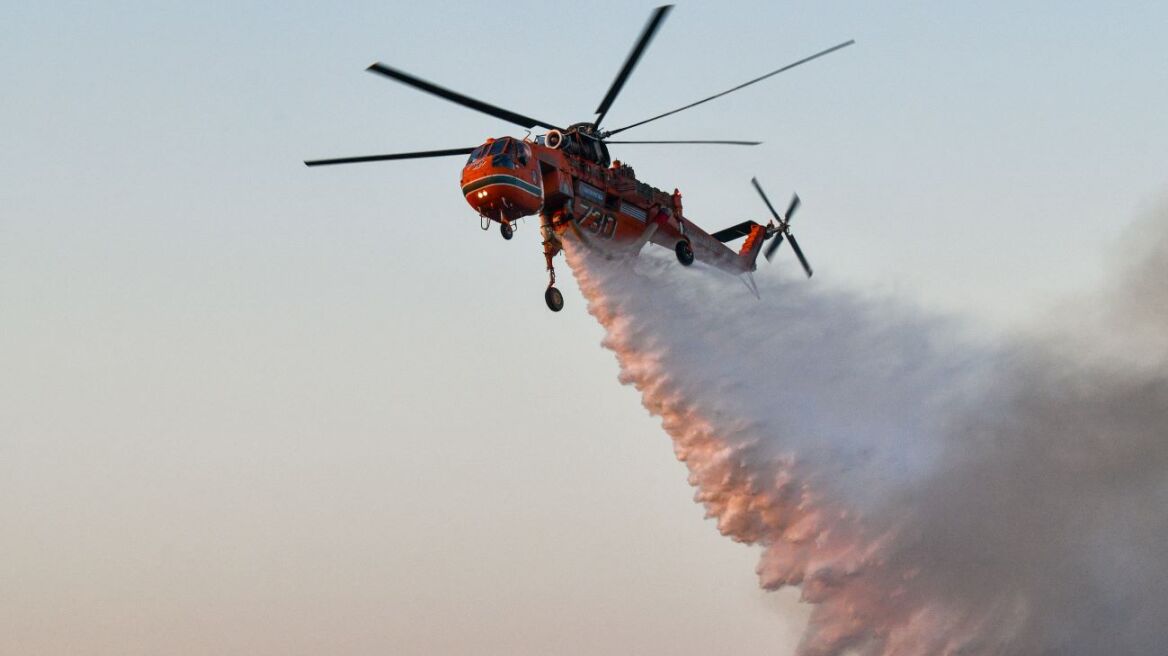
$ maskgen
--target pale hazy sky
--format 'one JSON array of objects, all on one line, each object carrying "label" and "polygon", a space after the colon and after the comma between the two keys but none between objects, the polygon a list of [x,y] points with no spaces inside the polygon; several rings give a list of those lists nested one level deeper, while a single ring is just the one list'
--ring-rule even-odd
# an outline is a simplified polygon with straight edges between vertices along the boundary
[{"label": "pale hazy sky", "polygon": [[[665,435],[616,378],[617,369],[563,264],[564,313],[548,313],[536,223],[529,220],[510,243],[483,232],[458,191],[459,158],[306,169],[305,158],[468,146],[522,130],[362,72],[375,59],[511,109],[559,124],[589,119],[654,5],[650,3],[382,3],[329,7],[307,3],[8,3],[0,14],[0,572],[0,654],[712,653],[791,650],[800,618],[790,599],[756,591],[753,550],[728,542],[703,517]],[[704,3],[678,5],[608,116],[613,126],[629,123],[716,92],[851,37],[857,45],[732,96],[628,133],[641,138],[758,138],[759,148],[630,147],[613,152],[652,185],[683,190],[688,215],[710,229],[764,215],[747,181],[756,174],[779,200],[797,188],[804,201],[796,229],[822,284],[901,295],[938,311],[965,314],[989,330],[1016,330],[1055,298],[1096,280],[1125,225],[1165,193],[1168,8],[1162,2]],[[760,284],[797,270],[785,259],[759,276]]]}]

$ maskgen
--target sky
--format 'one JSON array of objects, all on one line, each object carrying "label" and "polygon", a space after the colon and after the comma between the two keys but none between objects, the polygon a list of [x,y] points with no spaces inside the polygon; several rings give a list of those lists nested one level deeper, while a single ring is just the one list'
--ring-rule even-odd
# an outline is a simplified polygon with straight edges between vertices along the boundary
[{"label": "sky", "polygon": [[[754,551],[722,538],[702,513],[667,437],[617,377],[617,365],[562,263],[563,313],[547,312],[537,224],[530,219],[509,243],[481,231],[458,190],[459,158],[306,169],[303,159],[466,146],[522,130],[362,71],[375,59],[482,99],[557,124],[589,119],[653,7],[653,3],[352,3],[340,9],[305,3],[59,3],[6,4],[0,18],[0,357],[0,654],[399,653],[791,652],[806,614],[793,593],[758,592]],[[714,93],[852,37],[856,45],[738,93],[627,133],[643,139],[758,139],[759,148],[631,146],[613,152],[655,187],[682,189],[688,216],[710,230],[765,215],[748,182],[756,174],[776,200],[797,190],[804,202],[794,227],[822,285],[890,296],[964,318],[988,334],[1023,332],[1062,298],[1099,280],[1130,222],[1164,200],[1168,58],[1159,33],[1168,16],[1162,3],[706,3],[676,6],[608,116],[617,127]],[[799,271],[783,257],[759,273],[760,287]]]}]

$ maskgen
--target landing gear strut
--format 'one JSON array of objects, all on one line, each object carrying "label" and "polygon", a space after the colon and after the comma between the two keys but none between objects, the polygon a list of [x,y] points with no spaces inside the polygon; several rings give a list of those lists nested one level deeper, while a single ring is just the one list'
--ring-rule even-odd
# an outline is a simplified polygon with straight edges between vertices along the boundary
[{"label": "landing gear strut", "polygon": [[511,240],[514,234],[514,229],[510,223],[504,222],[500,222],[500,232],[502,236],[505,240]]},{"label": "landing gear strut", "polygon": [[541,223],[541,233],[543,237],[543,243],[544,253],[549,279],[548,287],[545,291],[545,301],[549,309],[556,313],[563,309],[564,302],[562,294],[555,286],[555,272],[553,262],[554,257],[561,250],[558,238],[555,234],[553,226],[553,219],[551,215],[546,213],[540,215]]}]

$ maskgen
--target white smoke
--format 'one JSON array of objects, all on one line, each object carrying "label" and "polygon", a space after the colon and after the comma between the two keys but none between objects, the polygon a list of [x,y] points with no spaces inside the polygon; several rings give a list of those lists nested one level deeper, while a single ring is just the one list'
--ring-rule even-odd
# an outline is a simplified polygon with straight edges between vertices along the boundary
[{"label": "white smoke", "polygon": [[[640,389],[646,409],[661,417],[702,503],[725,536],[763,547],[758,572],[763,587],[800,586],[804,600],[815,605],[799,654],[1161,654],[1168,644],[1168,371],[1163,358],[1168,342],[1168,240],[1162,239],[1122,276],[1105,309],[1112,320],[1079,321],[1077,337],[988,345],[962,338],[961,327],[888,300],[871,300],[799,280],[764,285],[764,298],[757,302],[738,281],[711,271],[681,269],[671,258],[646,250],[639,259],[610,261],[569,246],[568,260],[621,365],[621,381]],[[1143,360],[1095,357],[1107,351],[1144,353]],[[1089,354],[1072,348],[1100,340],[1107,342]],[[1086,325],[1108,326],[1087,340],[1081,333]]]}]

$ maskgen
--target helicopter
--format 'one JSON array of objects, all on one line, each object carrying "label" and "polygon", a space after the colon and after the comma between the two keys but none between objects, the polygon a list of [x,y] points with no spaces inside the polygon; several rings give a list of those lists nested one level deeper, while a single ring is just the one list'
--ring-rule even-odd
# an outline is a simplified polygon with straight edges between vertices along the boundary
[{"label": "helicopter", "polygon": [[[464,198],[479,217],[482,230],[497,222],[502,238],[511,240],[517,219],[538,214],[548,281],[544,296],[547,307],[556,313],[564,307],[563,294],[557,289],[553,259],[562,250],[567,232],[589,247],[610,254],[637,254],[648,242],[673,250],[682,266],[690,266],[697,260],[731,274],[742,276],[752,293],[759,295],[751,274],[766,241],[765,257],[769,261],[786,238],[808,277],[813,271],[790,228],[791,217],[801,204],[798,195],[793,196],[784,215],[777,212],[756,178],[751,182],[773,217],[765,225],[749,220],[709,234],[684,215],[681,191],[667,192],[638,180],[631,166],[611,157],[608,145],[663,144],[703,144],[757,146],[761,142],[724,140],[625,141],[610,137],[721,97],[854,44],[852,39],[695,102],[613,130],[601,128],[605,117],[673,6],[656,7],[597,109],[595,119],[561,127],[461,94],[380,62],[368,66],[367,71],[527,129],[529,135],[523,139],[507,136],[489,139],[474,147],[312,160],[303,162],[309,167],[368,162],[468,155],[459,182]],[[737,252],[726,244],[746,237]],[[530,137],[536,127],[547,131]]]}]

